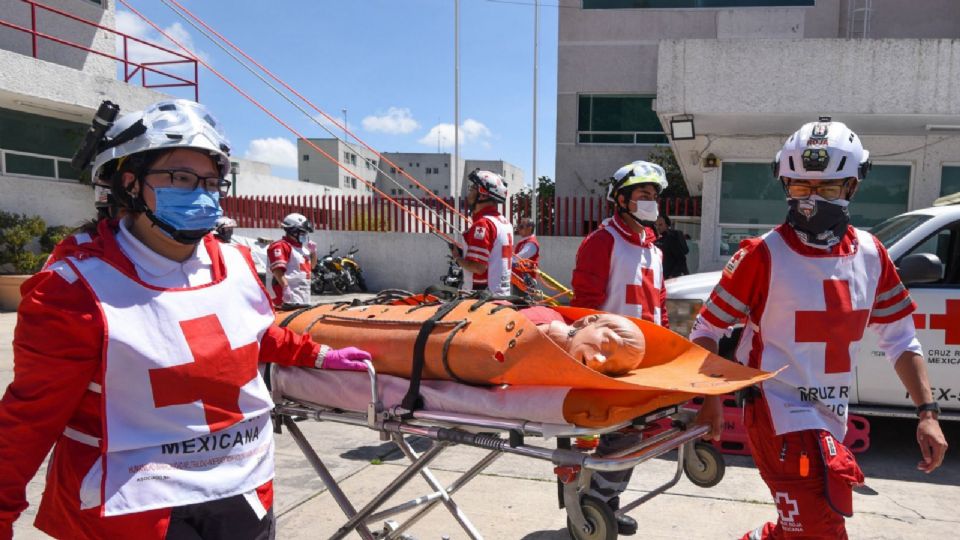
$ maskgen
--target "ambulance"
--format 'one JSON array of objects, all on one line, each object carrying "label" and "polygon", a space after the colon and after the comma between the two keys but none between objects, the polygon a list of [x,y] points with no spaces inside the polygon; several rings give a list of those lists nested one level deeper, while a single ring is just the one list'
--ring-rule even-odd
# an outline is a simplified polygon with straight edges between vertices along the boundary
[{"label": "ambulance", "polygon": [[[960,193],[936,200],[933,207],[900,214],[877,225],[870,230],[886,248],[918,308],[913,316],[926,361],[934,399],[942,409],[941,420],[960,420]],[[877,336],[868,328],[854,364],[855,383],[851,390],[850,409],[853,413],[865,415],[915,417],[913,404],[899,380],[891,364],[877,345]],[[684,276],[666,281],[668,311],[672,329],[684,335],[688,335],[698,312],[721,277],[721,271]],[[731,359],[740,333],[739,329],[720,343],[720,353]]]}]

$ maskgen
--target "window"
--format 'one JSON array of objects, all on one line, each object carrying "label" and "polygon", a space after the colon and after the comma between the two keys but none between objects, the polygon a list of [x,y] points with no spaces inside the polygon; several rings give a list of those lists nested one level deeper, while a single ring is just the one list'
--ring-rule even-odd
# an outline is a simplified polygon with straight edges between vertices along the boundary
[{"label": "window", "polygon": [[907,211],[911,170],[910,165],[879,165],[875,164],[859,187],[856,195],[850,207],[851,221],[856,227],[871,228],[886,219]]},{"label": "window", "polygon": [[6,109],[0,108],[0,151],[4,154],[5,168],[1,173],[76,180],[80,175],[80,171],[73,170],[70,164],[70,158],[76,150],[88,129],[87,125]]},{"label": "window", "polygon": [[[960,285],[960,222],[955,221],[935,232],[908,252],[903,255],[903,257],[913,254],[927,253],[937,256],[943,265],[941,279],[937,282],[919,285],[921,287],[941,287],[948,284],[953,286]],[[911,288],[919,286],[915,283]],[[899,260],[895,262],[899,265]]]},{"label": "window", "polygon": [[956,165],[954,166],[943,166],[942,169],[941,179],[940,196],[951,195],[949,194],[960,193],[960,165]]},{"label": "window", "polygon": [[304,154],[302,157],[302,161],[307,162],[305,161],[309,161],[309,154]]},{"label": "window", "polygon": [[787,209],[784,193],[779,183],[773,179],[770,165],[766,163],[753,163],[723,162],[721,172],[719,219],[721,228],[720,257],[727,257],[737,251],[739,244],[742,240],[762,234],[776,225],[783,222]]},{"label": "window", "polygon": [[580,95],[578,102],[578,143],[611,144],[667,144],[668,139],[653,108],[654,96],[632,95]]},{"label": "window", "polygon": [[813,7],[816,0],[583,0],[583,9],[635,9],[678,8],[728,8],[751,7]]},{"label": "window", "polygon": [[[779,182],[773,179],[769,164],[762,163],[723,162],[721,172],[719,223],[721,231],[720,257],[732,255],[736,251],[741,240],[758,235],[783,222],[788,208],[783,190]],[[850,208],[851,222],[856,227],[870,228],[886,219],[906,211],[909,191],[910,165],[874,165],[866,179],[861,184]]]}]

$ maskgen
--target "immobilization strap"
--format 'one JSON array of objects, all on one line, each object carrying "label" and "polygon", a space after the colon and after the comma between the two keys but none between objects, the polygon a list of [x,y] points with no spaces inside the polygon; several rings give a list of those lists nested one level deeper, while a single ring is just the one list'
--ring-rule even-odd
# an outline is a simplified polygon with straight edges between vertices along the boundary
[{"label": "immobilization strap", "polygon": [[461,302],[457,299],[443,305],[428,319],[423,323],[415,341],[413,355],[413,359],[408,390],[401,403],[402,407],[408,411],[414,411],[423,407],[423,402],[419,392],[422,373],[425,363],[425,348],[429,337],[438,322],[448,314]]}]

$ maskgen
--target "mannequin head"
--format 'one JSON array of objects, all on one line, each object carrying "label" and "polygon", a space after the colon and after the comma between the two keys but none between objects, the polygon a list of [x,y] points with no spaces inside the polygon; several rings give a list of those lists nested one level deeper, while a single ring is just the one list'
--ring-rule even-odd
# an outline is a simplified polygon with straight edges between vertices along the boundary
[{"label": "mannequin head", "polygon": [[630,320],[622,316],[604,313],[591,315],[578,319],[569,325],[555,321],[548,324],[544,330],[548,337],[565,349],[574,358],[592,369],[611,376],[623,375],[636,368],[641,364],[645,350],[644,336],[638,327]]}]

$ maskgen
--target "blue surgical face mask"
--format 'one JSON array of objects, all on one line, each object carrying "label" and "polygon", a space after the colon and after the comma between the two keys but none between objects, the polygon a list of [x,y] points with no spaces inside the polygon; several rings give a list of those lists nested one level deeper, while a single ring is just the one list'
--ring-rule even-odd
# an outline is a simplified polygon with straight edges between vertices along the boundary
[{"label": "blue surgical face mask", "polygon": [[211,193],[201,188],[187,190],[169,187],[162,188],[152,188],[156,197],[156,208],[152,213],[155,220],[160,222],[161,228],[174,239],[184,243],[197,243],[205,234],[214,229],[217,219],[223,215],[219,202],[220,194],[216,192]]}]

